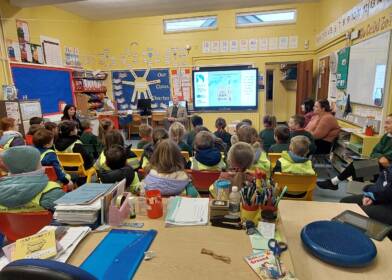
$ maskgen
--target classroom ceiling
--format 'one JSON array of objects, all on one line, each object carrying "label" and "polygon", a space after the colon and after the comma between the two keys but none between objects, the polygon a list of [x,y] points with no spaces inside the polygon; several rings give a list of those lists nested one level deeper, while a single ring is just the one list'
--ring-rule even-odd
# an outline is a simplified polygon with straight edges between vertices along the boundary
[{"label": "classroom ceiling", "polygon": [[147,16],[165,15],[183,13],[209,11],[227,9],[231,9],[253,7],[266,5],[308,2],[315,2],[318,0],[77,0],[10,0],[11,4],[21,7],[35,6],[47,4],[56,5],[57,7],[92,20],[109,20],[114,19]]}]

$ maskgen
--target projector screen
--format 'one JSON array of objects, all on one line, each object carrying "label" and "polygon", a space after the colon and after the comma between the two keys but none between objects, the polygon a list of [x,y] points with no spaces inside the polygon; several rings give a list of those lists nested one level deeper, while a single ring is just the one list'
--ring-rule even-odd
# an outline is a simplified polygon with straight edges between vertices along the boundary
[{"label": "projector screen", "polygon": [[245,67],[215,67],[201,68],[198,70],[193,71],[193,90],[194,110],[257,110],[258,101],[257,90],[257,86],[258,68],[253,68]]}]

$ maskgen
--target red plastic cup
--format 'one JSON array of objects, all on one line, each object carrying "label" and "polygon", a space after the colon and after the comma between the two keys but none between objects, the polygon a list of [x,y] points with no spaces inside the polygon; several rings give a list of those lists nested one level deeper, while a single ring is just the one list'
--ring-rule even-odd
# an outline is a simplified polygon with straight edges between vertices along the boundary
[{"label": "red plastic cup", "polygon": [[147,203],[147,216],[152,219],[156,219],[162,217],[163,215],[163,207],[161,194],[159,190],[147,190],[145,194]]}]

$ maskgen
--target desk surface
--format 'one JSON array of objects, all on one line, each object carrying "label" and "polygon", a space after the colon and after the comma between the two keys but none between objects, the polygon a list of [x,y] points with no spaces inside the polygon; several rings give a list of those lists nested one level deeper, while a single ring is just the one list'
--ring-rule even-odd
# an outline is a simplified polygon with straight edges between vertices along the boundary
[{"label": "desk surface", "polygon": [[375,261],[369,266],[364,268],[350,269],[336,267],[325,263],[313,257],[304,250],[300,236],[301,229],[307,224],[313,221],[320,220],[329,220],[345,210],[351,210],[359,213],[364,214],[361,208],[355,204],[332,203],[324,202],[309,202],[284,200],[279,204],[279,208],[283,227],[283,234],[285,235],[288,245],[295,272],[297,278],[302,280],[311,279],[323,280],[324,279],[348,280],[353,279],[364,279],[368,280],[375,279],[392,279],[392,268],[391,264],[392,252],[392,243],[387,237],[383,242],[374,241],[377,248],[377,255]]},{"label": "desk surface", "polygon": [[[143,261],[133,279],[214,279],[259,279],[256,275],[246,263],[243,259],[243,257],[251,254],[252,250],[249,238],[243,230],[232,230],[208,226],[178,227],[165,228],[163,220],[136,219],[139,221],[144,220],[145,224],[144,229],[157,229],[158,233],[150,248],[158,256],[149,261]],[[104,237],[107,233],[95,233],[89,235],[78,247],[71,257],[68,262],[74,265],[79,266],[95,247]],[[221,261],[213,259],[211,256],[200,254],[202,248],[212,250],[217,254],[228,256],[232,259],[231,264],[227,264]]]}]

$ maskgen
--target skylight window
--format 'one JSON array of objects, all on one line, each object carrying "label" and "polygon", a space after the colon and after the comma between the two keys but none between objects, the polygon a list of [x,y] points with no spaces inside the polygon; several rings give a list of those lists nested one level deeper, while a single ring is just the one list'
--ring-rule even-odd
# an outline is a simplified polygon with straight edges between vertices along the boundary
[{"label": "skylight window", "polygon": [[260,12],[250,13],[240,13],[236,15],[236,26],[239,27],[260,26],[267,25],[271,25],[286,24],[295,23],[297,14],[296,10],[277,10],[273,11]]},{"label": "skylight window", "polygon": [[177,19],[168,20],[164,20],[164,29],[165,33],[183,32],[190,31],[207,30],[212,29],[216,29],[217,27],[217,17],[215,16],[209,16],[207,17],[197,17]]}]

